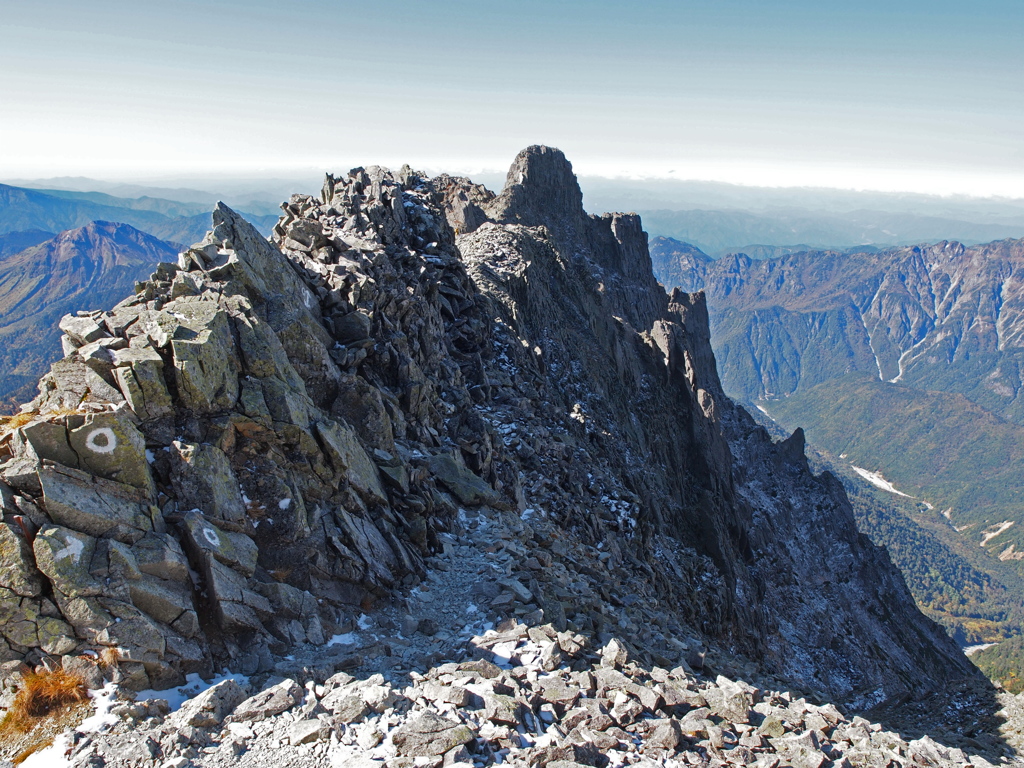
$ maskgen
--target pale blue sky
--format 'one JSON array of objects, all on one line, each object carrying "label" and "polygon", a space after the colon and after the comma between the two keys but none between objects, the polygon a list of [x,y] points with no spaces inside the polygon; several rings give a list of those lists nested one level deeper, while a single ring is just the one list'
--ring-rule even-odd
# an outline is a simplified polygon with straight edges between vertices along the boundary
[{"label": "pale blue sky", "polygon": [[771,186],[796,184],[1024,196],[1024,6],[1017,0],[902,0],[845,2],[710,0],[634,4],[572,1],[408,0],[308,2],[78,2],[38,0],[31,3],[3,2],[0,79],[0,178],[83,174],[112,179],[194,173],[284,173],[301,169],[337,169],[373,162],[462,171],[504,168],[518,149],[535,142],[560,146],[581,173],[714,179]]}]

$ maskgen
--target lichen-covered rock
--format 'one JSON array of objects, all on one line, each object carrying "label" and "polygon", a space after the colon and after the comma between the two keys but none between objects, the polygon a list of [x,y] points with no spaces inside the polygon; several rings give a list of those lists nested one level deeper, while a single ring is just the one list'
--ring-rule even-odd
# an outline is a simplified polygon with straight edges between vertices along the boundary
[{"label": "lichen-covered rock", "polygon": [[172,485],[182,508],[199,508],[214,518],[240,524],[248,518],[239,485],[226,455],[217,446],[185,443],[176,440],[172,443],[170,455],[172,463],[171,476]]},{"label": "lichen-covered rock", "polygon": [[19,433],[29,444],[38,458],[50,460],[69,467],[79,468],[79,457],[69,444],[66,420],[60,421],[41,417],[19,429]]},{"label": "lichen-covered rock", "polygon": [[106,586],[91,574],[93,557],[96,547],[96,539],[86,534],[70,529],[57,526],[47,526],[37,533],[33,547],[37,564],[40,570],[61,593],[71,598],[104,595]]},{"label": "lichen-covered rock", "polygon": [[48,600],[20,596],[9,590],[0,587],[0,634],[6,642],[8,648],[39,649],[50,654],[66,654],[78,644],[71,628],[68,624],[53,616],[53,605]]},{"label": "lichen-covered rock", "polygon": [[114,374],[119,387],[130,407],[141,420],[145,421],[159,419],[173,415],[173,401],[168,391],[164,374],[164,360],[155,349],[148,347],[129,347],[112,353],[115,366]]},{"label": "lichen-covered rock", "polygon": [[397,729],[391,737],[400,755],[411,757],[439,757],[453,749],[470,742],[475,738],[474,732],[465,725],[452,721],[427,710],[416,719]]},{"label": "lichen-covered rock", "polygon": [[0,585],[21,596],[32,597],[39,596],[43,590],[43,577],[36,567],[31,545],[24,530],[14,528],[4,523],[0,523]]},{"label": "lichen-covered rock", "polygon": [[[195,614],[191,588],[180,583],[148,575],[144,575],[128,583],[129,594],[132,603],[148,615],[167,625],[172,625],[187,613]],[[191,628],[199,626],[193,618],[187,626]],[[194,634],[194,632],[186,632],[182,634]]]},{"label": "lichen-covered rock", "polygon": [[57,465],[38,469],[38,477],[46,509],[51,519],[62,526],[94,536],[109,536],[128,543],[136,542],[153,529],[152,514],[148,506],[148,494],[134,487],[92,476],[86,473]]},{"label": "lichen-covered rock", "polygon": [[235,569],[245,576],[251,576],[255,570],[259,553],[257,545],[245,534],[226,531],[219,528],[203,516],[200,512],[194,510],[185,514],[182,522],[186,535],[186,541],[197,553],[214,558],[225,565]]},{"label": "lichen-covered rock", "polygon": [[191,301],[179,300],[170,311],[181,321],[170,342],[173,358],[175,385],[184,406],[199,413],[207,413],[230,410],[237,401],[239,386],[234,345],[227,313],[215,301]]},{"label": "lichen-covered rock", "polygon": [[172,535],[165,533],[149,533],[133,545],[132,551],[140,571],[163,579],[184,583],[189,580],[189,565],[180,544]]}]

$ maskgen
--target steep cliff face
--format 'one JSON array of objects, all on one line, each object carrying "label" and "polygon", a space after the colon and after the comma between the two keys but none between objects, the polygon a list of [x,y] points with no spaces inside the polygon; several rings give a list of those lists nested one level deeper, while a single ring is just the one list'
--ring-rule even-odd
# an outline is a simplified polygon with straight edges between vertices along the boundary
[{"label": "steep cliff face", "polygon": [[703,296],[663,291],[653,277],[641,221],[634,215],[587,216],[571,166],[559,150],[532,146],[515,159],[506,188],[496,197],[464,180],[369,168],[326,180],[321,198],[293,196],[269,243],[234,212],[218,206],[213,231],[113,310],[63,319],[68,355],[40,382],[40,395],[3,437],[3,627],[2,657],[15,660],[116,645],[137,685],[166,683],[217,662],[245,672],[267,671],[294,643],[321,646],[355,617],[420,582],[424,557],[444,545],[441,533],[465,522],[467,509],[486,507],[513,520],[535,567],[516,564],[510,594],[487,608],[491,614],[542,615],[562,629],[625,633],[646,653],[672,664],[685,658],[680,636],[742,654],[768,672],[862,708],[905,692],[916,696],[972,674],[970,665],[947,638],[918,612],[888,557],[856,532],[848,502],[834,478],[810,474],[800,433],[778,446],[723,394],[716,372]]},{"label": "steep cliff face", "polygon": [[939,523],[939,510],[975,548],[979,544],[994,557],[1024,569],[1024,530],[1020,510],[1024,412],[1021,397],[1022,350],[1024,241],[1006,240],[972,247],[950,242],[865,253],[813,251],[757,262],[741,254],[706,263],[686,259],[656,244],[664,254],[655,267],[665,284],[701,285],[707,290],[715,347],[726,392],[745,401],[764,400],[763,407],[782,424],[806,426],[814,445],[882,474],[902,491],[933,506]]}]

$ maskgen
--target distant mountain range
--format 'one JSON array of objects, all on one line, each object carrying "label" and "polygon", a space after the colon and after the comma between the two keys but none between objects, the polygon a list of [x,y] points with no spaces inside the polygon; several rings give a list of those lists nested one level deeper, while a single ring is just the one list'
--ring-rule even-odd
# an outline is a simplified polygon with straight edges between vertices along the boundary
[{"label": "distant mountain range", "polygon": [[212,179],[171,179],[148,184],[102,180],[84,177],[54,177],[42,179],[5,179],[4,184],[48,192],[55,191],[93,195],[105,195],[121,199],[153,198],[164,201],[202,205],[208,212],[217,201],[222,201],[237,209],[248,211],[256,215],[278,215],[280,201],[297,191],[315,191],[322,182],[322,173],[315,172],[288,179],[249,178],[245,179],[216,178]]},{"label": "distant mountain range", "polygon": [[[57,232],[84,226],[93,221],[114,221],[124,223],[168,241],[181,245],[191,244],[201,239],[210,226],[209,212],[213,204],[188,204],[155,198],[120,198],[100,193],[80,193],[57,190],[42,191],[0,184],[0,236],[11,233],[39,230]],[[277,215],[242,214],[264,234],[268,234],[278,219]]]},{"label": "distant mountain range", "polygon": [[132,292],[136,281],[147,279],[159,261],[176,261],[178,248],[125,224],[99,221],[68,231],[0,261],[0,401],[23,402],[31,398],[40,375],[62,354],[56,325],[62,315],[80,310],[108,309]]},{"label": "distant mountain range", "polygon": [[718,256],[745,250],[746,244],[760,244],[746,251],[751,257],[774,256],[777,252],[761,252],[761,248],[783,245],[788,252],[817,248],[854,250],[869,246],[871,251],[881,247],[929,242],[944,239],[972,243],[982,243],[1004,238],[1024,236],[1024,214],[1018,220],[979,222],[901,212],[860,210],[838,213],[801,209],[776,209],[758,213],[742,210],[662,210],[640,210],[646,229],[653,235],[661,235],[687,242],[712,255]]},{"label": "distant mountain range", "polygon": [[712,324],[712,341],[726,392],[766,413],[787,430],[803,426],[810,442],[850,475],[854,465],[880,486],[887,482],[905,496],[888,495],[913,509],[913,516],[975,569],[1007,582],[1006,567],[1024,570],[1024,240],[1005,240],[972,247],[950,242],[861,253],[810,251],[759,261],[742,254],[714,260],[688,244],[665,238],[650,239],[654,272],[665,285],[706,291]]}]

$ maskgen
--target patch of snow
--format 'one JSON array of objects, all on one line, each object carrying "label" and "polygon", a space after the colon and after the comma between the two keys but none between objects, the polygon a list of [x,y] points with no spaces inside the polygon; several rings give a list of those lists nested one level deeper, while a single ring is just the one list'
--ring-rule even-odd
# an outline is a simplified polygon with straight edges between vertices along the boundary
[{"label": "patch of snow", "polygon": [[372,620],[367,614],[362,614],[357,621],[359,628],[363,630],[369,630],[372,626]]},{"label": "patch of snow", "polygon": [[897,489],[879,473],[874,472],[851,464],[852,469],[858,474],[872,484],[881,489],[894,494],[908,498],[915,498]]},{"label": "patch of snow", "polygon": [[[197,673],[186,676],[186,684],[177,688],[164,691],[150,689],[137,692],[136,701],[159,698],[167,700],[172,712],[180,708],[184,702],[213,686],[229,678],[234,679],[241,684],[247,684],[248,680],[246,676],[227,673],[207,682],[203,681]],[[118,718],[110,713],[115,700],[117,689],[116,683],[107,683],[103,688],[96,691],[89,691],[89,695],[95,705],[95,712],[81,723],[74,731],[80,733],[96,733],[104,731],[118,722]],[[71,768],[71,761],[64,755],[69,751],[72,744],[72,731],[68,730],[57,736],[51,745],[34,753],[21,763],[22,768]]]},{"label": "patch of snow", "polygon": [[516,649],[518,642],[513,640],[507,642],[499,643],[493,646],[491,650],[493,655],[495,665],[506,667],[510,665],[512,656]]},{"label": "patch of snow", "polygon": [[64,754],[71,748],[71,735],[69,731],[57,736],[50,746],[33,753],[20,764],[23,768],[70,768],[71,764]]},{"label": "patch of snow", "polygon": [[288,509],[292,502],[292,498],[283,498],[278,504],[279,509],[283,511]]},{"label": "patch of snow", "polygon": [[119,719],[109,712],[113,704],[117,688],[116,684],[111,682],[96,691],[89,691],[89,695],[94,701],[96,708],[95,713],[83,721],[76,730],[83,733],[93,733],[102,731],[115,724]]},{"label": "patch of snow", "polygon": [[145,449],[145,455],[147,463],[152,464],[155,462],[155,453],[150,449]]},{"label": "patch of snow", "polygon": [[[96,708],[95,713],[83,721],[74,731],[82,733],[95,733],[106,730],[119,720],[110,713],[117,689],[116,684],[108,683],[99,691],[89,691],[89,695],[94,701]],[[30,755],[21,765],[28,768],[70,768],[71,764],[65,755],[71,747],[72,731],[66,731],[56,737],[51,745]]]},{"label": "patch of snow", "polygon": [[355,645],[358,641],[358,637],[355,633],[349,632],[350,633],[339,634],[332,637],[327,644],[328,646],[339,645]]},{"label": "patch of snow", "polygon": [[761,412],[765,415],[771,418],[770,413],[763,407],[759,404],[755,404],[755,407]]},{"label": "patch of snow", "polygon": [[226,672],[205,682],[198,673],[193,673],[186,676],[186,684],[166,690],[149,689],[138,692],[136,696],[136,701],[143,701],[149,699],[166,699],[172,712],[177,711],[188,700],[195,697],[216,685],[229,679],[233,679],[240,685],[248,685],[248,676]]}]

